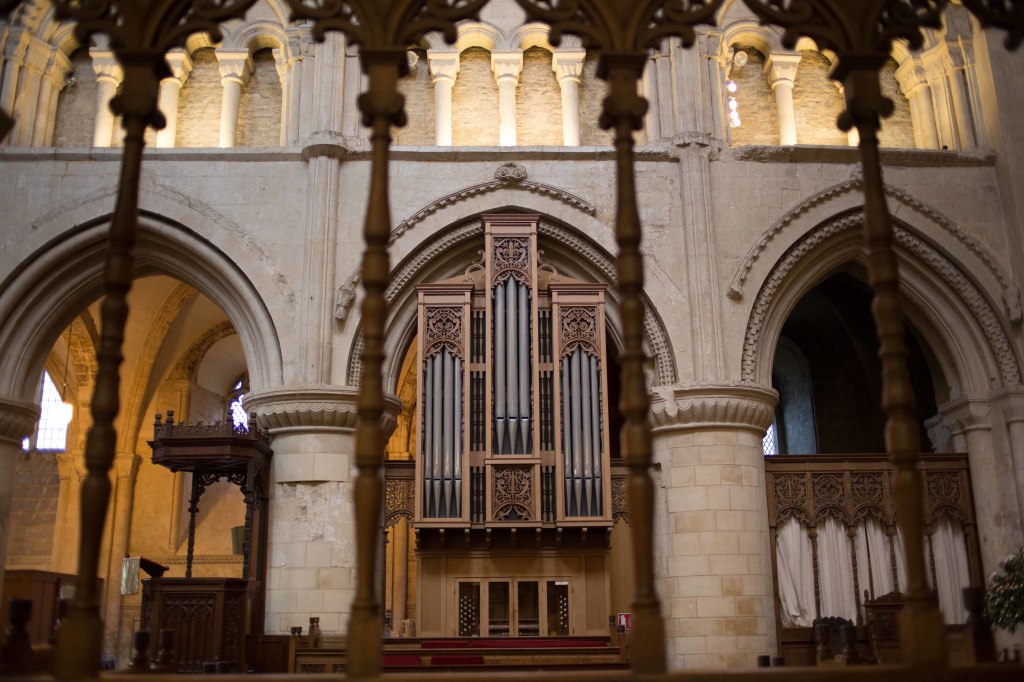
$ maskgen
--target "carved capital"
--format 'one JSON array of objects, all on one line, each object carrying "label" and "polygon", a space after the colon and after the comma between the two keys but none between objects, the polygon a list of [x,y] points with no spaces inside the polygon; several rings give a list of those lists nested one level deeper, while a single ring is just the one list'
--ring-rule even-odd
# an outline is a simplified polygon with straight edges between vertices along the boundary
[{"label": "carved capital", "polygon": [[193,68],[192,60],[186,52],[182,50],[174,50],[166,54],[166,59],[171,71],[172,76],[164,79],[162,82],[173,81],[180,87],[186,82]]},{"label": "carved capital", "polygon": [[427,54],[428,64],[433,83],[446,82],[454,85],[458,73],[460,69],[460,58],[457,50],[439,49],[428,49]]},{"label": "carved capital", "polygon": [[990,415],[991,407],[989,399],[968,396],[956,399],[940,407],[939,411],[944,421],[948,426],[953,434],[963,434],[969,431],[978,430],[991,430]]},{"label": "carved capital", "polygon": [[[256,414],[260,426],[268,430],[272,436],[281,432],[307,431],[354,430],[357,420],[357,401],[358,389],[353,387],[317,386],[296,386],[292,387],[250,393],[246,398],[245,405],[250,412]],[[382,423],[387,438],[395,428],[397,415],[402,411],[402,402],[395,396],[386,393]]]},{"label": "carved capital", "polygon": [[115,86],[119,85],[123,79],[123,71],[121,66],[116,59],[113,52],[109,50],[102,50],[91,48],[90,55],[93,69],[96,75],[97,82],[102,82],[107,81],[112,82]]},{"label": "carved capital", "polygon": [[1020,389],[1011,389],[998,392],[993,397],[992,404],[1000,410],[1005,421],[1009,424],[1024,422],[1024,390]]},{"label": "carved capital", "polygon": [[791,87],[795,81],[801,57],[799,52],[792,53],[777,51],[773,51],[765,61],[764,71],[773,89],[781,83],[788,83]]},{"label": "carved capital", "polygon": [[234,81],[244,85],[253,71],[253,64],[248,50],[235,51],[218,49],[214,52],[218,60],[222,83]]},{"label": "carved capital", "polygon": [[28,436],[32,433],[39,418],[40,410],[38,405],[9,398],[0,397],[0,443],[13,444],[20,448],[22,439]]},{"label": "carved capital", "polygon": [[763,434],[772,422],[778,395],[775,390],[752,385],[729,384],[725,385],[702,385],[687,387],[666,387],[656,390],[651,399],[650,422],[655,433],[701,428],[749,429]]},{"label": "carved capital", "polygon": [[130,481],[135,480],[141,460],[141,458],[133,452],[120,452],[116,454],[113,464],[113,469],[117,479],[126,479]]},{"label": "carved capital", "polygon": [[491,65],[496,81],[500,84],[504,81],[510,79],[517,84],[523,65],[523,54],[522,50],[514,49],[510,50],[506,49],[495,49],[491,54]]},{"label": "carved capital", "polygon": [[919,58],[913,57],[908,57],[896,70],[894,75],[903,93],[907,98],[911,98],[922,87],[927,86],[927,79],[922,62]]},{"label": "carved capital", "polygon": [[586,54],[586,51],[582,49],[573,49],[559,48],[554,50],[552,58],[552,68],[556,75],[557,80],[561,83],[564,79],[579,83]]},{"label": "carved capital", "polygon": [[28,69],[40,73],[44,73],[50,61],[53,50],[49,44],[37,38],[33,38],[29,42],[26,50],[24,54],[24,64]]}]

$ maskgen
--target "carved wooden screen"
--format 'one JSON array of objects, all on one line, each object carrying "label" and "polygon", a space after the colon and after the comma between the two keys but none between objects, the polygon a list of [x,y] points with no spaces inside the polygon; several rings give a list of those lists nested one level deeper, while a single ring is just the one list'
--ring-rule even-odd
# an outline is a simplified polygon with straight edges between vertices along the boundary
[{"label": "carved wooden screen", "polygon": [[417,438],[417,522],[420,527],[500,525],[550,526],[560,522],[607,524],[611,514],[605,361],[604,286],[565,278],[539,258],[536,215],[486,215],[483,258],[457,277],[419,287],[420,421]]}]

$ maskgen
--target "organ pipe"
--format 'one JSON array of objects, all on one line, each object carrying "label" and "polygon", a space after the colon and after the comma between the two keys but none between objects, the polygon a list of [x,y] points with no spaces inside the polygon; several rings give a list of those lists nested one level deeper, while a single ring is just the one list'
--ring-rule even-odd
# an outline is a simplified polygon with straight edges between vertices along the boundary
[{"label": "organ pipe", "polygon": [[509,423],[508,428],[509,447],[503,451],[509,453],[517,453],[516,440],[518,433],[518,426],[519,410],[517,385],[518,373],[517,300],[516,294],[517,282],[510,278],[505,282],[505,291],[506,303],[505,307],[506,319],[505,331],[507,336],[505,349],[506,353],[506,406]]},{"label": "organ pipe", "polygon": [[426,360],[424,371],[424,437],[423,442],[424,516],[428,518],[458,518],[461,514],[461,469],[463,420],[462,397],[462,360],[446,348]]},{"label": "organ pipe", "polygon": [[567,516],[598,516],[602,514],[602,442],[600,404],[600,387],[599,360],[578,347],[570,354],[563,357],[561,362],[562,384],[562,414],[564,483],[566,499],[565,506]]},{"label": "organ pipe", "polygon": [[505,343],[506,339],[505,326],[505,302],[504,289],[505,283],[498,283],[494,289],[494,308],[493,312],[494,328],[494,408],[496,443],[494,453],[499,454],[505,452],[504,448],[506,420],[505,389]]},{"label": "organ pipe", "polygon": [[530,444],[531,385],[530,340],[529,336],[530,324],[529,291],[525,285],[519,284],[518,289],[518,343],[519,357],[518,364],[519,372],[518,381],[519,395],[518,395],[520,426],[522,448],[519,452],[526,453],[531,451]]}]

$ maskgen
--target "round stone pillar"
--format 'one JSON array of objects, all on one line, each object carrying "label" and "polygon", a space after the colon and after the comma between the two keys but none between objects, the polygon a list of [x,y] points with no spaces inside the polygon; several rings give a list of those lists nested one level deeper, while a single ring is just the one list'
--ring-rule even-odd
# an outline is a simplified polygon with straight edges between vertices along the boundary
[{"label": "round stone pillar", "polygon": [[[354,507],[352,498],[356,415],[356,388],[312,386],[263,391],[246,396],[246,409],[256,414],[261,425],[271,433],[273,452],[269,490],[269,533],[267,556],[265,631],[269,634],[288,633],[292,626],[308,627],[310,615],[319,617],[321,630],[326,634],[344,633],[355,588],[356,553]],[[386,398],[386,432],[391,433],[402,403],[392,395]]]},{"label": "round stone pillar", "polygon": [[762,439],[773,416],[778,394],[773,390],[750,385],[706,385],[688,388],[671,387],[657,391],[651,404],[655,459],[661,466],[661,483],[664,490],[659,586],[665,616],[669,663],[672,668],[716,668],[755,667],[758,654],[776,654],[774,609]]},{"label": "round stone pillar", "polygon": [[2,584],[9,532],[11,503],[16,483],[15,479],[17,458],[22,452],[22,440],[31,434],[39,418],[40,410],[38,405],[0,396],[0,584]]}]

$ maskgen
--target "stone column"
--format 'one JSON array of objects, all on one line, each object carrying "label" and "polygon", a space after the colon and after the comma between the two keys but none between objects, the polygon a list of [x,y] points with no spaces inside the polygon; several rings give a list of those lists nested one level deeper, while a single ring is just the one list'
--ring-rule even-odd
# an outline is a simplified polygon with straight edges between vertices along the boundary
[{"label": "stone column", "polygon": [[994,401],[1000,410],[1002,419],[1005,424],[1009,443],[1009,455],[1010,465],[1004,473],[1008,475],[1012,473],[1017,506],[1020,518],[1021,527],[1024,528],[1024,391],[1017,389],[1003,392],[995,397]]},{"label": "stone column", "polygon": [[960,149],[967,150],[976,148],[974,128],[968,97],[966,78],[966,66],[962,51],[958,44],[947,44],[945,65],[947,73],[957,130]]},{"label": "stone column", "polygon": [[93,68],[97,78],[97,97],[96,116],[94,126],[93,147],[108,147],[112,145],[114,130],[114,115],[110,108],[110,101],[116,94],[123,77],[122,69],[116,60],[112,51],[92,48],[90,52]]},{"label": "stone column", "polygon": [[54,532],[54,540],[53,569],[58,572],[73,573],[77,570],[77,555],[79,532],[81,482],[85,475],[84,462],[80,453],[66,452],[55,455],[59,480],[59,494],[57,515]]},{"label": "stone column", "polygon": [[393,560],[393,592],[392,615],[392,630],[396,633],[400,631],[401,623],[408,617],[406,608],[408,595],[408,520],[404,517],[400,517],[393,528],[394,547]]},{"label": "stone column", "polygon": [[[31,37],[27,30],[20,28],[10,28],[4,47],[4,68],[2,86],[0,90],[0,108],[9,113],[14,111],[17,93],[17,86],[20,71],[24,64],[24,59]],[[12,138],[9,134],[6,144],[12,144]]]},{"label": "stone column", "polygon": [[769,55],[765,63],[764,69],[775,95],[778,114],[780,145],[793,145],[797,143],[793,89],[801,56],[800,53],[785,53],[776,51]]},{"label": "stone column", "polygon": [[434,89],[435,117],[435,144],[441,146],[451,146],[453,133],[452,126],[452,92],[460,66],[459,52],[455,50],[441,49],[428,49],[427,54],[428,63]]},{"label": "stone column", "polygon": [[939,44],[922,53],[921,57],[931,96],[938,140],[938,148],[943,149],[958,149],[958,140],[953,123],[952,106],[948,80],[946,76],[946,61],[947,55],[944,42]]},{"label": "stone column", "polygon": [[103,616],[105,630],[104,652],[115,655],[121,661],[129,652],[126,647],[129,639],[121,634],[122,625],[131,630],[131,622],[122,624],[123,610],[122,606],[123,598],[120,592],[121,563],[128,553],[134,487],[141,458],[133,452],[117,452],[113,466],[114,481],[108,525],[108,531],[105,535],[109,542],[109,551],[105,557],[101,556],[101,573],[104,577]]},{"label": "stone column", "polygon": [[938,139],[935,120],[928,83],[919,59],[913,57],[909,57],[896,69],[895,76],[903,93],[909,101],[916,146],[922,149],[934,149],[938,147]]},{"label": "stone column", "polygon": [[253,70],[253,65],[248,50],[236,51],[229,51],[217,49],[215,53],[218,59],[223,90],[221,112],[219,143],[220,147],[234,147],[236,143],[240,99],[242,87],[247,81]]},{"label": "stone column", "polygon": [[40,410],[39,405],[5,397],[0,397],[0,583],[2,585],[9,532],[11,502],[16,483],[15,479],[17,458],[22,455],[22,440],[32,433],[39,418]]},{"label": "stone column", "polygon": [[[245,405],[271,433],[274,452],[269,490],[270,517],[265,629],[268,634],[286,634],[291,626],[308,626],[309,616],[318,616],[324,634],[344,634],[354,593],[355,535],[352,484],[354,477],[354,430],[356,422],[356,388],[315,386],[268,390],[249,394]],[[389,433],[402,404],[390,396],[385,405]]]},{"label": "stone column", "polygon": [[161,80],[158,105],[166,120],[166,127],[156,133],[156,146],[160,148],[169,148],[175,146],[179,98],[180,92],[192,69],[192,63],[188,54],[181,50],[173,50],[165,56],[171,69],[172,75]]},{"label": "stone column", "polygon": [[580,142],[579,97],[579,88],[582,72],[583,64],[586,54],[585,50],[576,48],[559,48],[554,50],[552,61],[552,66],[559,84],[561,97],[563,132],[563,146],[579,146]]},{"label": "stone column", "polygon": [[499,117],[500,121],[499,140],[501,146],[513,146],[517,144],[516,120],[516,90],[523,63],[523,51],[516,49],[497,49],[492,52],[491,58],[492,69],[499,89]]},{"label": "stone column", "polygon": [[762,438],[772,418],[777,395],[772,389],[736,384],[698,386],[691,388],[667,387],[658,391],[651,403],[655,458],[661,464],[661,481],[665,491],[664,550],[666,554],[659,586],[665,614],[670,668],[755,667],[757,655],[776,652],[773,591]]},{"label": "stone column", "polygon": [[1018,546],[1022,535],[1022,521],[1016,502],[1017,498],[1016,481],[1012,471],[1013,454],[994,438],[990,413],[992,406],[987,398],[968,396],[939,407],[940,413],[952,432],[954,443],[958,450],[968,452],[983,567],[986,575],[997,568],[1000,561]]},{"label": "stone column", "polygon": [[60,50],[53,50],[51,58],[42,81],[32,141],[33,146],[48,146],[52,145],[57,106],[60,92],[63,88],[68,74],[72,67],[70,60]]}]

